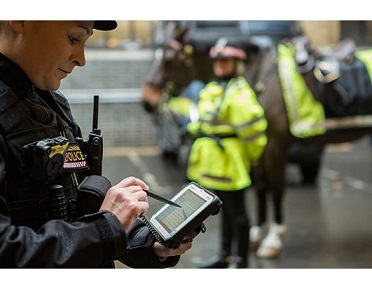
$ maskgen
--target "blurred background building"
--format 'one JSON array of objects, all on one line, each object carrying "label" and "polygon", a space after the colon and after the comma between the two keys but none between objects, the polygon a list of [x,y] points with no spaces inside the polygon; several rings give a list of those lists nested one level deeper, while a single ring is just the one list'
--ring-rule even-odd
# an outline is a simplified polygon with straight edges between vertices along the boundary
[{"label": "blurred background building", "polygon": [[[372,21],[298,21],[299,26],[302,28],[305,34],[315,46],[332,46],[336,44],[343,38],[352,37],[356,41],[359,46],[367,46],[372,45]],[[133,50],[140,48],[152,47],[155,27],[158,21],[142,21],[118,21],[118,27],[116,30],[109,32],[96,31],[90,41],[90,46],[99,47],[104,47],[119,48]]]}]

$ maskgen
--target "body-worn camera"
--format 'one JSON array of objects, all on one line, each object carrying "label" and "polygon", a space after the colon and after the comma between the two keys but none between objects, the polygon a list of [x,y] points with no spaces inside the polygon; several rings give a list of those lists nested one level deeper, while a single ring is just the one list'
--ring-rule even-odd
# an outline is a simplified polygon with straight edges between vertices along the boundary
[{"label": "body-worn camera", "polygon": [[51,138],[44,139],[24,146],[25,150],[30,153],[31,158],[32,162],[31,171],[31,177],[38,181],[44,180],[44,179],[55,176],[60,170],[63,166],[65,156],[69,143],[68,139],[61,136],[60,136],[50,139]]}]

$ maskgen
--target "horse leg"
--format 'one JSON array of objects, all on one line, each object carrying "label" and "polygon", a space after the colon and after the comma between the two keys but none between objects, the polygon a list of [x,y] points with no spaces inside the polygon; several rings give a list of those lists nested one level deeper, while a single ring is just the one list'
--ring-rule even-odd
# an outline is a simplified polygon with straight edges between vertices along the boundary
[{"label": "horse leg", "polygon": [[287,156],[281,152],[285,151],[287,150],[279,150],[275,149],[271,154],[270,161],[266,165],[268,176],[270,191],[272,195],[274,214],[274,223],[269,224],[268,229],[267,227],[268,232],[257,250],[257,256],[261,258],[274,258],[279,255],[283,245],[282,242],[282,238],[286,230],[286,227],[283,222],[283,202],[285,183],[285,173],[287,161]]},{"label": "horse leg", "polygon": [[265,178],[265,166],[264,161],[266,152],[264,152],[263,158],[261,163],[253,168],[251,173],[256,199],[257,224],[250,227],[249,235],[250,247],[256,251],[261,242],[263,237],[267,232],[267,193],[268,191],[267,182]]},{"label": "horse leg", "polygon": [[257,209],[258,225],[254,225],[250,227],[249,235],[250,243],[250,247],[255,250],[257,249],[266,231],[267,225],[266,221],[267,217],[267,188],[263,187],[256,187],[255,190],[257,202]]}]

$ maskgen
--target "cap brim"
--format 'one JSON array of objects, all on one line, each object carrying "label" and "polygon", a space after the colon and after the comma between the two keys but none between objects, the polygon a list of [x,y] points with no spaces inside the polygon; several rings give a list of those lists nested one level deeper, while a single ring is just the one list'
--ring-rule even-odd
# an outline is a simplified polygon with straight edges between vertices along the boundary
[{"label": "cap brim", "polygon": [[94,25],[93,28],[99,30],[107,31],[115,29],[117,26],[117,22],[115,21],[103,21],[99,20],[101,21],[94,21]]}]

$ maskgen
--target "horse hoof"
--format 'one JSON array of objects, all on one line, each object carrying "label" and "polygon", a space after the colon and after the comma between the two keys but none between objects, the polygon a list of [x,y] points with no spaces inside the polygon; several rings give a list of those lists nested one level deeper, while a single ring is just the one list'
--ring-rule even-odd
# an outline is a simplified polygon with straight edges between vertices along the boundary
[{"label": "horse hoof", "polygon": [[278,257],[281,251],[281,247],[274,247],[264,246],[266,247],[260,246],[257,251],[256,253],[257,257],[264,259],[274,258]]},{"label": "horse hoof", "polygon": [[258,226],[252,226],[249,231],[249,239],[251,243],[259,243],[261,241],[262,237],[261,228]]},{"label": "horse hoof", "polygon": [[263,241],[259,247],[256,253],[257,257],[262,258],[274,258],[278,257],[281,251],[283,245],[279,237],[280,236],[267,236]]},{"label": "horse hoof", "polygon": [[252,226],[249,231],[249,245],[252,251],[253,250],[257,250],[262,239],[262,231],[260,227],[258,226]]},{"label": "horse hoof", "polygon": [[256,253],[257,257],[262,258],[276,258],[280,253],[283,246],[282,243],[281,238],[284,234],[287,228],[283,225],[273,224],[270,227],[269,232],[262,242],[258,249]]},{"label": "horse hoof", "polygon": [[249,232],[249,246],[251,250],[256,251],[258,248],[259,247],[264,235],[266,235],[268,231],[268,226],[266,223],[259,226],[251,226]]}]

